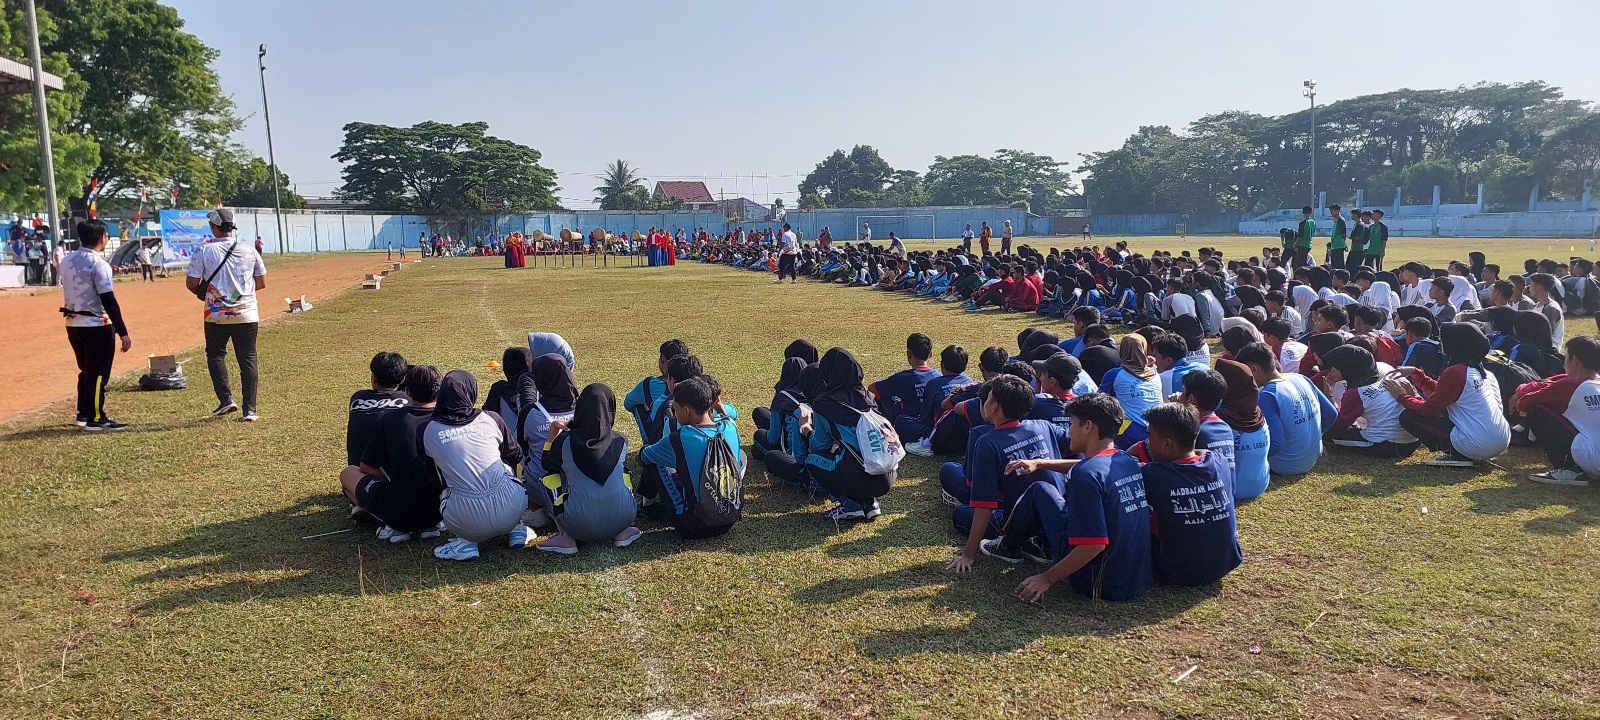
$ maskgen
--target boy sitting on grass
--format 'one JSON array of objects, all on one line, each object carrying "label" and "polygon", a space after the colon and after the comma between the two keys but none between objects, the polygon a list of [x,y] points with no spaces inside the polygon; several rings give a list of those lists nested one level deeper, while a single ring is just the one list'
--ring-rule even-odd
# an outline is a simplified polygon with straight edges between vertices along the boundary
[{"label": "boy sitting on grass", "polygon": [[[678,426],[660,440],[644,448],[641,454],[643,460],[675,474],[682,468],[697,474],[703,466],[708,447],[713,439],[719,437],[729,445],[740,468],[746,466],[735,424],[731,419],[713,417],[712,408],[717,405],[716,392],[711,384],[698,376],[676,384],[669,404]],[[698,539],[726,533],[734,525],[708,526],[700,521],[693,508],[701,498],[684,495],[684,487],[691,493],[699,489],[698,478],[679,478],[675,482],[664,472],[662,476],[662,494],[670,519],[680,536],[685,539]],[[680,456],[673,443],[674,434],[684,453]]]},{"label": "boy sitting on grass", "polygon": [[1202,423],[1200,415],[1192,406],[1167,402],[1145,412],[1150,436],[1145,445],[1150,458],[1143,468],[1143,481],[1153,516],[1151,534],[1153,577],[1159,583],[1186,586],[1200,586],[1215,583],[1243,562],[1237,537],[1231,474],[1226,460],[1217,453],[1196,449]]},{"label": "boy sitting on grass", "polygon": [[1052,586],[1066,579],[1080,595],[1112,601],[1136,599],[1152,586],[1151,515],[1140,465],[1133,457],[1115,448],[1116,437],[1125,420],[1121,407],[1110,395],[1095,393],[1077,398],[1066,410],[1072,417],[1069,433],[1071,449],[1081,460],[1020,460],[1010,463],[1006,472],[1026,477],[1045,470],[1068,473],[1064,483],[1033,482],[1017,504],[1001,538],[984,542],[983,550],[994,557],[1056,561],[1047,571],[1026,578],[1014,591],[1025,602],[1039,603]]},{"label": "boy sitting on grass", "polygon": [[1589,487],[1591,477],[1600,477],[1600,339],[1595,336],[1578,336],[1566,342],[1565,374],[1525,384],[1517,388],[1511,400],[1514,409],[1526,415],[1525,423],[1534,433],[1538,444],[1546,453],[1551,470],[1530,475],[1530,480],[1541,483],[1579,487]]}]

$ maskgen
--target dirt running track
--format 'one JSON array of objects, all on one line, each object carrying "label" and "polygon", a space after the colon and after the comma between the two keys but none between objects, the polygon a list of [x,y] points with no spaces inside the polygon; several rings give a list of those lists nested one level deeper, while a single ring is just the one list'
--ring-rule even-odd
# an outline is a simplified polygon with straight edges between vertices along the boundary
[{"label": "dirt running track", "polygon": [[[36,295],[0,294],[0,422],[73,394],[77,371],[60,312],[61,294],[57,291]],[[147,367],[146,356],[172,354],[203,344],[201,305],[185,288],[181,273],[175,271],[170,278],[158,278],[156,282],[119,281],[114,288],[134,345],[127,354],[119,354],[113,372],[116,377]],[[364,273],[380,271],[384,255],[372,253],[338,253],[307,257],[292,257],[276,262],[268,257],[267,289],[261,292],[261,314],[264,322],[285,313],[283,298],[304,296],[313,302],[355,285]],[[202,367],[199,380],[206,383]]]}]

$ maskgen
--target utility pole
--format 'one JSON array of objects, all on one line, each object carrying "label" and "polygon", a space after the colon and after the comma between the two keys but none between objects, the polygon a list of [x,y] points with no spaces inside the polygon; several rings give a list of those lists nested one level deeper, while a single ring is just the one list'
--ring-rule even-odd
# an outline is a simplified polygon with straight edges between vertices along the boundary
[{"label": "utility pole", "polygon": [[1315,102],[1317,81],[1314,79],[1303,81],[1303,96],[1308,98],[1310,102],[1310,174],[1312,207],[1316,210],[1320,210],[1318,206],[1318,195],[1316,185],[1316,141],[1315,130],[1316,126],[1315,117]]},{"label": "utility pole", "polygon": [[278,250],[280,254],[285,253],[284,231],[282,218],[279,173],[275,161],[270,120],[270,113],[265,76],[264,59],[267,53],[267,45],[263,43],[259,46],[258,57],[258,65],[263,101],[263,108],[269,154],[269,163],[271,171],[274,192],[275,222],[278,238]]},{"label": "utility pole", "polygon": [[27,0],[26,8],[31,56],[31,67],[33,75],[33,96],[36,112],[41,160],[42,179],[50,231],[51,243],[59,242],[63,235],[60,221],[53,164],[53,154],[49,122],[36,11],[34,0]]}]

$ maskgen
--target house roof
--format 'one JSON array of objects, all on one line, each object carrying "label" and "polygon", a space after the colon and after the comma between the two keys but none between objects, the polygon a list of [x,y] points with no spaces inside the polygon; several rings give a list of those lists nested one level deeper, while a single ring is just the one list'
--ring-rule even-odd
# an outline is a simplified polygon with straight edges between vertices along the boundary
[{"label": "house roof", "polygon": [[698,181],[658,181],[655,190],[655,195],[667,198],[680,200],[686,203],[709,203],[716,202],[715,198],[710,194],[704,182]]}]

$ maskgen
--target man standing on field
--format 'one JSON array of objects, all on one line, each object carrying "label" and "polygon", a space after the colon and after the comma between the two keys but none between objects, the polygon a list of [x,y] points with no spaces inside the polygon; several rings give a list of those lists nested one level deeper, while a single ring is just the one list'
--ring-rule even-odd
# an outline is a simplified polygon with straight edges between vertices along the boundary
[{"label": "man standing on field", "polygon": [[1335,204],[1330,206],[1332,222],[1328,252],[1325,264],[1332,270],[1346,267],[1345,256],[1347,246],[1346,239],[1347,227],[1345,219],[1341,214],[1341,205]]},{"label": "man standing on field", "polygon": [[1313,208],[1305,205],[1302,209],[1302,218],[1297,229],[1294,247],[1292,249],[1291,268],[1303,267],[1307,265],[1313,237],[1316,231],[1316,224],[1313,218]]},{"label": "man standing on field", "polygon": [[774,283],[780,283],[787,272],[793,285],[797,283],[797,275],[796,264],[799,252],[799,243],[796,235],[789,224],[785,223],[782,227],[782,233],[780,239],[780,251],[777,277]]},{"label": "man standing on field", "polygon": [[243,393],[243,422],[254,422],[259,419],[257,404],[258,366],[256,347],[259,323],[257,291],[266,287],[264,262],[261,255],[241,246],[232,235],[236,228],[232,210],[220,208],[207,214],[213,239],[194,253],[187,273],[186,286],[205,302],[204,334],[208,369],[219,404],[211,415],[219,417],[241,409],[233,400],[225,363],[228,343],[232,342],[240,370]]},{"label": "man standing on field", "polygon": [[1005,220],[1003,226],[1001,244],[1001,255],[1010,255],[1014,232],[1010,220]]},{"label": "man standing on field", "polygon": [[77,415],[74,424],[92,432],[125,430],[127,425],[106,416],[104,403],[107,386],[120,337],[120,350],[125,353],[131,348],[132,343],[114,295],[112,269],[100,254],[106,245],[107,227],[103,221],[91,219],[80,222],[76,227],[81,248],[65,255],[61,266],[64,303],[60,310],[65,317],[67,335],[79,368],[77,383]]},{"label": "man standing on field", "polygon": [[991,253],[991,242],[993,235],[993,230],[988,226],[986,221],[981,222],[980,236],[980,248],[983,256],[989,256]]}]

